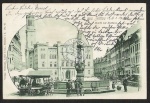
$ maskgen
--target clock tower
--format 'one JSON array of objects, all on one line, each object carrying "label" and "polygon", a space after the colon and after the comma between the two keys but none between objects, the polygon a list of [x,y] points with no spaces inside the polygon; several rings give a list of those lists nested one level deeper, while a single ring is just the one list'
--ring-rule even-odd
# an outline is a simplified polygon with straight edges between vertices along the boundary
[{"label": "clock tower", "polygon": [[33,51],[34,45],[36,42],[35,27],[34,20],[34,16],[30,14],[31,15],[27,15],[26,18],[26,52],[25,50],[26,56],[26,67],[29,68],[30,67],[29,62],[30,64],[29,56],[30,58],[29,53],[32,49]]}]

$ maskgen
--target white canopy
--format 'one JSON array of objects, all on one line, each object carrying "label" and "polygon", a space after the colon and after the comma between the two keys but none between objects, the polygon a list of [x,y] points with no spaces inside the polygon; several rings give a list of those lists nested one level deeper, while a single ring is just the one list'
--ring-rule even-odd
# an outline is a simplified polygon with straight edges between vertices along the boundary
[{"label": "white canopy", "polygon": [[26,75],[30,72],[28,71],[34,71],[34,69],[30,68],[26,69],[25,69],[20,72],[19,75]]},{"label": "white canopy", "polygon": [[11,77],[18,76],[20,73],[17,71],[10,71],[9,73]]}]

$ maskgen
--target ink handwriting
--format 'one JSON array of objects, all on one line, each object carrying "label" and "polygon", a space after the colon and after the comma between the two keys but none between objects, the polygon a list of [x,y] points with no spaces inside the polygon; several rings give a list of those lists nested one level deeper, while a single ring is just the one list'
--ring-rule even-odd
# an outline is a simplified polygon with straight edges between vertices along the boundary
[{"label": "ink handwriting", "polygon": [[107,6],[103,8],[92,8],[88,7],[84,8],[82,7],[75,9],[54,9],[50,6],[49,5],[29,4],[24,4],[20,5],[10,4],[5,8],[6,14],[6,16],[10,16],[14,15],[17,16],[24,18],[28,15],[31,14],[35,16],[35,18],[39,19],[46,18],[53,18],[65,20],[71,23],[75,26],[80,30],[84,32],[83,33],[85,37],[89,42],[93,47],[94,45],[94,50],[98,51],[102,51],[101,45],[114,45],[117,41],[118,36],[122,33],[127,29],[141,20],[144,20],[144,16],[145,10],[141,7],[140,7],[137,9],[132,9],[124,7],[112,7]]}]

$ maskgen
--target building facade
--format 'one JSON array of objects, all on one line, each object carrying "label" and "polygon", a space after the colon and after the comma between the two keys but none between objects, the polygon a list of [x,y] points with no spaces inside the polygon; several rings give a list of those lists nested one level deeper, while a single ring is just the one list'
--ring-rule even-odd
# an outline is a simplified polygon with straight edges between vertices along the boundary
[{"label": "building facade", "polygon": [[9,71],[18,70],[22,69],[21,68],[22,63],[22,59],[21,44],[20,40],[19,31],[13,38],[10,43],[10,44],[8,48],[7,57],[8,55],[7,59],[8,57],[8,63],[7,61],[8,65],[7,66]]},{"label": "building facade", "polygon": [[[44,43],[38,43],[40,42],[34,43],[36,42],[35,36],[36,38],[35,34],[34,21],[34,17],[30,16],[27,16],[27,30],[26,34],[27,38],[26,47],[26,62],[27,68],[32,68],[36,70],[49,70],[51,77],[55,80],[60,80],[62,81],[70,79],[75,78],[77,73],[75,67],[74,62],[69,60],[66,60],[63,55],[63,50],[62,50],[64,45],[60,41],[56,41],[58,42],[52,46],[51,45],[50,47],[48,42]],[[88,51],[89,51],[86,57],[85,64],[84,76],[86,77],[90,77],[94,76],[93,58],[93,50],[92,46],[88,45],[87,44]],[[28,27],[28,20],[32,20],[29,22],[33,22],[30,25],[32,24],[32,26]],[[28,30],[29,29],[31,30]]]},{"label": "building facade", "polygon": [[117,40],[117,42],[112,49],[107,49],[105,56],[101,58],[96,58],[94,61],[94,75],[98,77],[103,77],[111,79],[116,78],[121,78],[125,76],[130,76],[140,72],[140,51],[141,33],[141,29],[139,24],[136,24],[136,25],[130,28],[121,34]]}]

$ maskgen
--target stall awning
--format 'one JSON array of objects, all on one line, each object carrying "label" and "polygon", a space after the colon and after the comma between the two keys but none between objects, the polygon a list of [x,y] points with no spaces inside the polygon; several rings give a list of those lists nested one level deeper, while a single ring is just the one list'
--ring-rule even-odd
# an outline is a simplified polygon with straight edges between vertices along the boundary
[{"label": "stall awning", "polygon": [[42,70],[38,70],[34,71],[29,71],[29,73],[25,76],[34,77],[50,77],[51,73],[51,71],[50,70],[46,70],[40,71]]}]

